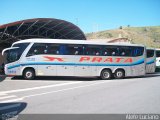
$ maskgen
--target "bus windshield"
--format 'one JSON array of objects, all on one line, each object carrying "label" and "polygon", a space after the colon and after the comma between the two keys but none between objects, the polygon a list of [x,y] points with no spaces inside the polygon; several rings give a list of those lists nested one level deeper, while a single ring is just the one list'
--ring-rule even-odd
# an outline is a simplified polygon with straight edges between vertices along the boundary
[{"label": "bus windshield", "polygon": [[4,60],[5,64],[17,61],[17,59],[18,61],[22,53],[19,48],[15,48],[17,49],[10,49],[5,51],[4,54]]},{"label": "bus windshield", "polygon": [[5,62],[4,60],[5,64],[17,61],[18,60],[19,60],[23,52],[27,47],[29,44],[30,43],[24,43],[20,44],[16,44],[9,49],[4,52],[4,58]]}]

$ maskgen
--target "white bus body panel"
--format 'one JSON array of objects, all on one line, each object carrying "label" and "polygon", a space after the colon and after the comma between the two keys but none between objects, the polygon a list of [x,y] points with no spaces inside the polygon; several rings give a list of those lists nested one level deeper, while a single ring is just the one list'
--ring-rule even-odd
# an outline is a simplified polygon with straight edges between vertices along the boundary
[{"label": "white bus body panel", "polygon": [[[27,54],[30,48],[33,44],[32,42],[27,48],[19,60],[19,61],[5,65],[5,73],[8,75],[23,75],[23,70],[26,68],[30,67],[35,69],[36,76],[100,76],[102,70],[108,68],[112,70],[112,73],[114,73],[116,69],[121,68],[125,70],[125,75],[126,77],[131,76],[140,76],[145,75],[145,63],[146,65],[145,55],[137,57],[122,57],[122,60],[118,62],[115,62],[115,58],[116,59],[121,57],[107,56],[97,56],[73,55],[46,55],[46,54],[30,56],[31,57],[26,57]],[[103,59],[99,62],[95,61],[94,63],[93,60],[95,57],[99,58],[99,57]],[[132,58],[132,62],[128,63],[123,62],[128,58]],[[114,62],[106,62],[104,61],[108,58],[112,58]],[[83,57],[89,57],[89,59],[87,60],[81,61],[79,60]],[[82,45],[86,41],[80,41],[80,43],[82,42]],[[67,40],[66,40],[62,42],[62,43],[66,42],[67,44]],[[52,60],[47,58],[48,57],[52,58]],[[57,58],[55,59],[53,61],[53,58]],[[145,54],[145,50],[144,48],[144,52]],[[53,43],[55,42],[50,42]]]},{"label": "white bus body panel", "polygon": [[150,57],[152,58],[146,58],[146,73],[154,73],[156,68],[156,58],[154,57]]},{"label": "white bus body panel", "polygon": [[[22,57],[24,58],[18,61],[20,62],[9,63],[11,64],[6,65],[7,68],[5,69],[10,68],[5,72],[7,73],[5,74],[10,74],[15,73],[12,75],[22,75],[24,69],[30,67],[35,69],[36,75],[37,76],[100,76],[101,71],[106,68],[112,69],[111,70],[113,74],[117,68],[118,69],[121,68],[125,70],[125,76],[138,76],[145,75],[145,61],[138,61],[142,63],[139,63],[136,64],[136,63],[140,58],[142,59],[144,59],[140,57],[138,58],[134,58],[133,56],[133,63],[132,63],[124,64],[123,66],[123,60],[122,62],[114,63],[104,63],[104,61],[100,62],[94,62],[93,64],[91,60],[97,56],[87,56],[91,59],[89,61],[79,62],[80,58],[84,56],[73,56],[67,55],[63,56],[59,55],[33,55],[35,56],[27,57]],[[49,57],[57,58],[61,58],[66,61],[64,62],[65,61],[61,62],[56,60],[54,61],[47,61],[49,60],[45,58],[46,56]],[[99,56],[97,57],[101,57],[104,60],[111,56],[103,57],[105,56]],[[112,57],[111,58],[115,59],[118,57]],[[12,72],[6,72],[11,70]],[[18,71],[17,72],[13,72],[13,70],[14,71]],[[135,63],[135,66],[134,64],[132,64]]]},{"label": "white bus body panel", "polygon": [[[156,55],[156,68],[160,68],[160,57],[159,53],[157,57]],[[160,49],[155,49],[157,50],[155,51],[160,53]]]},{"label": "white bus body panel", "polygon": [[152,57],[146,58],[146,73],[154,73],[156,68],[156,52],[154,48],[148,50],[154,50],[154,56]]},{"label": "white bus body panel", "polygon": [[156,67],[159,67],[160,69],[160,57],[157,57],[156,60]]}]

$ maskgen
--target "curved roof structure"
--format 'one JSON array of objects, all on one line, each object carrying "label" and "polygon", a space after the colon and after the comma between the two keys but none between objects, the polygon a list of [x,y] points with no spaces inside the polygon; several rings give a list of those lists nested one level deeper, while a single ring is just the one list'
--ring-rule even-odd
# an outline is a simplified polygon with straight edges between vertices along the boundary
[{"label": "curved roof structure", "polygon": [[67,39],[76,40],[74,39],[82,40],[86,40],[86,38],[84,34],[80,29],[80,28],[73,24],[69,22],[63,20],[50,18],[36,18],[34,19],[29,19],[15,22],[3,25],[0,26],[0,43],[12,43],[16,41],[25,39],[34,38],[42,38],[61,39]]}]

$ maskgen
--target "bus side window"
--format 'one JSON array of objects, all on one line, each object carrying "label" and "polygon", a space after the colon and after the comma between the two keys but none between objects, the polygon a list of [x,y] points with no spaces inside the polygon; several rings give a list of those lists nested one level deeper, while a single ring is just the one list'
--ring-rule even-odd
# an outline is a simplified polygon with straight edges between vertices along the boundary
[{"label": "bus side window", "polygon": [[59,46],[60,45],[56,44],[52,43],[54,44],[50,44],[48,50],[48,54],[54,55],[58,55],[59,53]]},{"label": "bus side window", "polygon": [[86,45],[84,49],[84,55],[89,55],[89,49],[87,45]]},{"label": "bus side window", "polygon": [[67,50],[66,45],[62,44],[60,44],[59,47],[59,54],[62,55],[67,55],[68,51],[68,48]]},{"label": "bus side window", "polygon": [[38,51],[36,47],[33,49],[33,53],[31,54],[36,55],[38,54]]},{"label": "bus side window", "polygon": [[143,48],[142,47],[138,47],[137,57],[138,56],[144,55],[143,54]]},{"label": "bus side window", "polygon": [[105,56],[109,55],[108,54],[108,52],[106,51],[102,54]]},{"label": "bus side window", "polygon": [[125,56],[127,54],[123,51],[121,54],[121,56]]},{"label": "bus side window", "polygon": [[36,46],[33,45],[27,54],[27,56],[31,56],[36,55],[38,54],[38,50]]},{"label": "bus side window", "polygon": [[47,48],[46,44],[40,43],[35,43],[31,48],[28,53],[27,56],[30,56],[42,54],[47,54]]},{"label": "bus side window", "polygon": [[48,54],[48,50],[46,48],[44,51],[44,54]]},{"label": "bus side window", "polygon": [[37,46],[38,50],[38,54],[47,54],[48,50],[47,51],[48,47],[46,44],[39,44],[41,45]]},{"label": "bus side window", "polygon": [[101,47],[103,48],[102,55],[105,56],[110,56],[111,54],[111,49],[107,46],[108,47],[104,46],[106,47]]},{"label": "bus side window", "polygon": [[120,46],[119,49],[119,55],[122,56],[127,56],[127,57],[131,56],[131,51],[130,47],[126,46],[122,46],[124,47]]},{"label": "bus side window", "polygon": [[48,48],[49,44],[43,44],[42,48],[41,46],[41,51],[42,53],[40,54],[48,54]]},{"label": "bus side window", "polygon": [[75,51],[74,47],[76,46],[73,45],[67,45],[68,55],[75,55]]},{"label": "bus side window", "polygon": [[113,46],[113,47],[108,48],[111,54],[111,56],[119,56],[119,53],[117,47]]},{"label": "bus side window", "polygon": [[73,45],[68,45],[67,47],[68,51],[68,55],[82,55],[83,53],[83,46],[81,45],[75,44],[71,44]]},{"label": "bus side window", "polygon": [[82,47],[83,46],[75,46],[74,49],[74,55],[82,55],[83,54]]},{"label": "bus side window", "polygon": [[93,45],[90,45],[86,46],[85,56],[86,55],[91,55],[96,56],[100,56],[102,52],[100,51],[102,51],[100,46]]},{"label": "bus side window", "polygon": [[143,47],[132,47],[132,56],[134,56],[134,57],[143,55],[144,49]]}]

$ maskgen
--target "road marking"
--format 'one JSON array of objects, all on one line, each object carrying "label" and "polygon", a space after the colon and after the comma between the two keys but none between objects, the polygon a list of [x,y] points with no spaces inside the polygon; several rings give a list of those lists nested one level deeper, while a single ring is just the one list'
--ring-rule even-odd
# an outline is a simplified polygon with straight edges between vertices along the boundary
[{"label": "road marking", "polygon": [[4,96],[8,94],[0,93],[0,96]]},{"label": "road marking", "polygon": [[12,108],[19,107],[21,106],[21,103],[17,103],[17,104],[8,105],[6,106],[0,107],[0,111]]},{"label": "road marking", "polygon": [[0,101],[0,103],[6,103],[19,101],[23,100],[23,98],[18,98],[16,99],[9,99],[11,100]]},{"label": "road marking", "polygon": [[0,97],[0,100],[10,98],[17,97],[14,95],[10,95],[12,96],[8,96]]},{"label": "road marking", "polygon": [[3,101],[2,100],[3,103],[16,101],[20,101],[25,99],[26,98],[34,97],[48,94],[60,92],[71,90],[79,88],[82,88],[96,85],[101,84],[108,82],[110,81],[105,81],[103,82],[93,83],[89,85],[87,85],[75,87],[64,89],[53,91],[43,93],[30,95],[21,97],[21,98],[11,100]]},{"label": "road marking", "polygon": [[100,84],[107,83],[110,81],[102,81],[104,82],[91,83],[93,84],[86,85],[75,87],[63,89],[59,90],[53,91],[42,93],[30,95],[21,97],[21,98],[14,99],[2,101],[0,103],[3,103],[12,102],[24,100],[26,98],[34,97],[48,94],[60,92],[71,90],[77,89],[80,88],[88,87]]},{"label": "road marking", "polygon": [[74,84],[82,83],[82,81],[78,81],[80,82],[75,82],[65,83],[53,85],[49,85],[45,86],[35,87],[23,89],[12,90],[8,91],[4,91],[0,92],[0,94],[5,94],[12,93],[21,92],[28,91],[41,89],[55,87],[62,86]]}]

